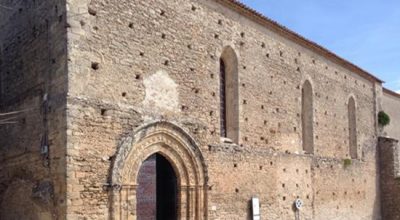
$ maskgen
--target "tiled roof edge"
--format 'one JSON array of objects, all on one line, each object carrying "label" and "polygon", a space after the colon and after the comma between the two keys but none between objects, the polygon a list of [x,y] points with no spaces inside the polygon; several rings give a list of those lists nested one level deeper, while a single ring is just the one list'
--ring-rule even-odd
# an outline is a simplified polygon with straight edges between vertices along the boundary
[{"label": "tiled roof edge", "polygon": [[383,92],[389,94],[398,98],[400,98],[400,94],[386,88],[383,88]]},{"label": "tiled roof edge", "polygon": [[383,83],[383,81],[366,71],[352,63],[342,58],[325,48],[321,46],[316,43],[305,38],[293,31],[268,18],[255,10],[236,0],[214,0],[219,3],[256,22],[282,36],[297,43],[302,46],[314,52],[323,56],[328,59],[361,76],[362,77],[374,82]]}]

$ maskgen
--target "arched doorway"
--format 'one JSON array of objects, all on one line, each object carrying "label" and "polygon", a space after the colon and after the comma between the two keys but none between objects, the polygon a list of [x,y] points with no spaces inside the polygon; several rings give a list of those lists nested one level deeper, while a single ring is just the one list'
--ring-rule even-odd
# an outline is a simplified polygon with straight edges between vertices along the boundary
[{"label": "arched doorway", "polygon": [[143,162],[139,171],[137,182],[138,183],[136,195],[137,195],[137,220],[177,220],[177,214],[178,206],[177,202],[178,197],[177,178],[174,169],[168,160],[160,154],[157,153],[152,155]]},{"label": "arched doorway", "polygon": [[[113,163],[111,178],[112,191],[110,191],[110,218],[116,220],[142,220],[137,206],[138,198],[138,187],[140,190],[140,183],[141,179],[140,175],[141,169],[148,158],[159,155],[160,160],[159,164],[164,164],[161,169],[168,168],[171,172],[163,172],[167,177],[163,177],[160,173],[158,177],[162,180],[160,183],[169,181],[174,182],[176,176],[176,186],[172,182],[163,193],[170,193],[176,190],[176,203],[169,200],[164,201],[160,200],[159,206],[167,206],[173,204],[177,208],[172,208],[177,215],[173,219],[188,220],[200,220],[207,219],[207,170],[203,156],[196,142],[190,135],[177,125],[164,121],[152,123],[139,128],[132,134],[121,141],[116,157]],[[170,196],[166,196],[161,193],[154,194],[170,200]],[[155,177],[152,178],[157,178],[157,172],[155,169]],[[155,208],[157,214],[157,200]],[[167,219],[164,217],[160,218],[159,219]]]}]

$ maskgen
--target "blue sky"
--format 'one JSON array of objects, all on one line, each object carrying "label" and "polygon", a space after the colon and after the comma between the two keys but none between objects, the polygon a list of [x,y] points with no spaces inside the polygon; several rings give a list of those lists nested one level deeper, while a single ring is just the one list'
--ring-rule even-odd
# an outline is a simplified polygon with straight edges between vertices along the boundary
[{"label": "blue sky", "polygon": [[291,0],[240,0],[245,4],[283,25],[305,37],[317,43],[366,70],[386,82],[385,87],[400,92],[400,0],[394,0]]}]

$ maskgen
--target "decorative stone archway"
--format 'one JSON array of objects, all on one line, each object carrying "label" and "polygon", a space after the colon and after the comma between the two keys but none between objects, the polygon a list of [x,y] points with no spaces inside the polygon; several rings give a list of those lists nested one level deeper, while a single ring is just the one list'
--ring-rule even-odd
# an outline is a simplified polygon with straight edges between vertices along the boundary
[{"label": "decorative stone archway", "polygon": [[113,166],[111,179],[113,188],[110,192],[111,200],[110,214],[112,220],[136,220],[136,198],[137,178],[142,162],[152,155],[157,153],[165,157],[171,164],[177,176],[178,184],[178,219],[197,220],[207,219],[207,171],[201,151],[196,143],[190,135],[177,125],[167,122],[155,122],[140,128],[130,136],[123,139],[119,147]]}]

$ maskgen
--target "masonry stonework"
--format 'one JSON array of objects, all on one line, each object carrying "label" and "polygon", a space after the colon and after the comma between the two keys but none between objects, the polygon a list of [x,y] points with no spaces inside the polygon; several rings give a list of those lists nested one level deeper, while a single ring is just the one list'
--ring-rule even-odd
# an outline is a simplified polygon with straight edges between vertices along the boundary
[{"label": "masonry stonework", "polygon": [[55,219],[66,215],[67,202],[66,197],[66,124],[67,64],[67,45],[65,24],[66,16],[66,4],[64,0],[38,1],[1,0],[0,5],[0,113],[9,113],[0,117],[0,219]]},{"label": "masonry stonework", "polygon": [[382,100],[383,110],[389,115],[390,119],[390,124],[383,128],[383,133],[384,135],[395,139],[400,140],[400,126],[398,126],[400,122],[400,94],[395,93],[389,90],[385,89],[383,93]]},{"label": "masonry stonework", "polygon": [[[5,48],[15,45],[19,36],[17,32],[1,45],[2,111],[36,108],[34,112],[26,115],[26,124],[2,126],[0,159],[4,165],[0,170],[0,213],[3,219],[12,219],[21,208],[29,209],[23,214],[33,219],[137,219],[143,209],[137,211],[140,173],[143,161],[158,153],[171,163],[177,178],[177,219],[251,219],[251,197],[260,198],[261,219],[357,219],[364,220],[381,219],[381,199],[377,146],[380,133],[376,120],[377,112],[382,109],[382,81],[322,48],[231,0],[155,0],[147,1],[125,0],[68,0],[64,2],[44,1],[45,14],[37,8],[29,8],[28,13],[50,16],[31,20],[51,24],[43,29],[43,41],[37,43],[28,35],[21,36],[29,47],[20,47],[18,51],[26,53],[27,58],[21,61]],[[230,99],[235,98],[238,110],[237,121],[229,128],[235,131],[235,138],[221,138],[220,58],[227,50],[232,51],[237,59],[227,72],[237,72],[237,91]],[[6,93],[4,85],[14,86],[16,91],[24,91],[43,81],[46,87],[34,97],[28,99],[20,93]],[[302,91],[309,84],[313,112],[303,113]],[[37,202],[33,192],[40,185],[51,194],[49,203]],[[49,154],[41,155],[42,138],[48,130]],[[19,29],[12,20],[0,24],[7,30],[32,30],[32,27]],[[310,141],[303,141],[303,115],[308,115],[310,120],[306,127]],[[19,203],[20,198],[9,196],[25,194],[32,191],[32,195],[26,203]],[[355,117],[349,120],[349,102],[352,98],[355,103]],[[293,204],[296,199],[304,200],[304,206],[297,214]],[[32,26],[16,9],[11,15],[22,19],[21,24]],[[43,97],[46,93],[49,107],[43,110]],[[357,126],[350,131],[350,121]],[[13,102],[6,102],[10,97],[16,97]],[[1,40],[7,35],[1,30]],[[37,53],[27,53],[33,47]],[[21,74],[27,78],[13,78]],[[46,180],[52,187],[46,188]]]},{"label": "masonry stonework", "polygon": [[382,219],[389,220],[393,220],[400,219],[399,202],[400,204],[400,146],[398,145],[398,141],[390,138],[385,138],[381,137],[383,138],[379,138],[379,149],[381,161],[380,160],[381,184],[382,208]]}]

